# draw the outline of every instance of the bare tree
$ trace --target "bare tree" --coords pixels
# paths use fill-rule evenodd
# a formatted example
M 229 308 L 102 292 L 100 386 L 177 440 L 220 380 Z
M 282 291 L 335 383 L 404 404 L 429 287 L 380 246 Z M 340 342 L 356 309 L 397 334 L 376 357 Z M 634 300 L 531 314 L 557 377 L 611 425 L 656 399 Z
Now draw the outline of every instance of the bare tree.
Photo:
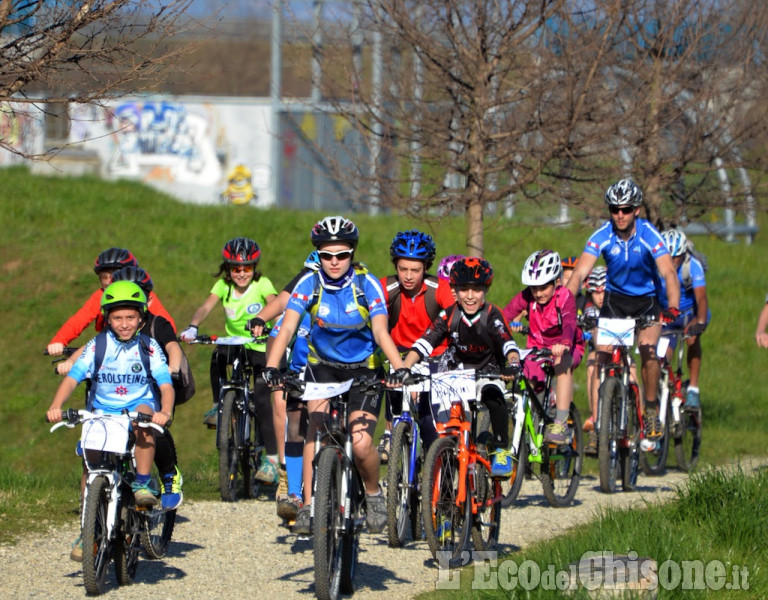
M 16 111 L 23 111 L 24 104 L 39 106 L 43 103 L 93 102 L 118 93 L 151 88 L 163 80 L 163 74 L 173 63 L 173 57 L 188 50 L 181 46 L 171 47 L 168 43 L 170 37 L 188 28 L 191 24 L 185 13 L 193 0 L 0 0 L 0 102 Z M 0 147 L 18 153 L 24 153 L 1 138 Z

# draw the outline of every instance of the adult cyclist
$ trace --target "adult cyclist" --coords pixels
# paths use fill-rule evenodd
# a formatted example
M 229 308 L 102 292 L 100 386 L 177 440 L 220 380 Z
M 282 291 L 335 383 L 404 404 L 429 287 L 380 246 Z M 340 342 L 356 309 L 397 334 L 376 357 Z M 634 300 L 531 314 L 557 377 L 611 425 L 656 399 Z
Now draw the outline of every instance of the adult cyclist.
M 667 322 L 673 321 L 679 316 L 680 288 L 676 272 L 665 243 L 660 234 L 649 221 L 638 217 L 643 198 L 640 188 L 630 179 L 623 179 L 610 186 L 605 193 L 605 200 L 610 212 L 610 220 L 594 232 L 588 240 L 567 287 L 575 295 L 601 255 L 606 260 L 607 282 L 605 300 L 600 312 L 600 317 L 635 318 L 647 316 Z M 663 434 L 659 418 L 657 392 L 660 367 L 656 349 L 662 327 L 652 326 L 640 330 L 636 337 L 641 358 L 645 405 L 644 425 L 646 438 L 657 441 Z M 660 277 L 666 283 L 667 308 L 662 310 L 656 295 Z M 611 346 L 597 346 L 597 365 L 604 365 L 610 360 Z M 593 376 L 597 379 L 599 367 Z

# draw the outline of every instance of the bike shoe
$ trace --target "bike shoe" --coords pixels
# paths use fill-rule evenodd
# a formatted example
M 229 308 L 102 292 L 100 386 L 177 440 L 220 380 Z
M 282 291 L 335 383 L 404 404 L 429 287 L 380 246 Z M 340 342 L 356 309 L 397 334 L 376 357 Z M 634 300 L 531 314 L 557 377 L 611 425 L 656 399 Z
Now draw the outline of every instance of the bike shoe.
M 217 428 L 217 423 L 218 405 L 214 404 L 211 409 L 210 409 L 204 414 L 203 423 L 205 425 L 209 428 L 213 429 Z
M 304 505 L 298 509 L 295 522 L 292 529 L 292 532 L 297 535 L 304 536 L 309 536 L 312 534 L 311 527 L 311 505 Z
M 299 510 L 304 506 L 302 500 L 299 496 L 293 495 L 277 500 L 277 515 L 281 518 L 287 521 L 296 521 Z
M 569 431 L 567 423 L 555 420 L 554 422 L 548 425 L 545 430 L 544 443 L 558 445 L 565 444 L 567 441 Z
M 183 500 L 183 494 L 182 489 L 183 481 L 183 477 L 178 468 L 174 466 L 174 472 L 163 475 L 162 480 L 163 488 L 161 502 L 163 510 L 175 510 L 180 506 Z
M 279 480 L 278 467 L 277 462 L 265 456 L 263 456 L 258 470 L 255 475 L 255 479 L 260 482 L 269 485 L 277 484 Z
M 281 500 L 286 500 L 289 498 L 288 489 L 288 483 L 287 474 L 286 470 L 281 467 L 278 470 L 278 483 L 276 493 L 276 499 L 279 505 Z
M 451 522 L 446 517 L 441 515 L 440 518 L 440 522 L 436 531 L 436 536 L 439 543 L 443 544 L 449 542 L 451 537 Z
M 132 482 L 131 487 L 137 507 L 152 508 L 157 502 L 156 492 L 150 488 L 148 483 L 144 483 Z
M 584 451 L 585 455 L 592 456 L 598 456 L 598 438 L 597 433 L 594 429 L 588 432 L 588 442 L 586 447 Z
M 591 415 L 584 421 L 583 428 L 582 428 L 584 432 L 590 432 L 594 430 L 594 420 Z
M 687 391 L 685 403 L 685 408 L 691 410 L 697 410 L 700 406 L 700 395 L 698 390 L 688 389 Z
M 369 532 L 375 534 L 383 532 L 387 524 L 387 515 L 386 498 L 380 488 L 378 495 L 366 495 L 366 503 L 367 507 L 366 516 L 366 522 Z
M 497 449 L 494 454 L 491 467 L 491 476 L 498 478 L 507 478 L 511 476 L 513 471 L 512 456 L 510 452 L 502 449 Z
M 381 438 L 377 449 L 380 455 L 382 464 L 387 464 L 389 459 L 391 442 L 391 434 L 385 432 Z
M 82 537 L 80 534 L 72 545 L 69 557 L 73 561 L 78 562 L 82 562 L 83 558 L 83 544 Z
M 651 441 L 657 441 L 663 436 L 662 425 L 656 408 L 646 408 L 644 416 L 644 426 L 645 438 Z

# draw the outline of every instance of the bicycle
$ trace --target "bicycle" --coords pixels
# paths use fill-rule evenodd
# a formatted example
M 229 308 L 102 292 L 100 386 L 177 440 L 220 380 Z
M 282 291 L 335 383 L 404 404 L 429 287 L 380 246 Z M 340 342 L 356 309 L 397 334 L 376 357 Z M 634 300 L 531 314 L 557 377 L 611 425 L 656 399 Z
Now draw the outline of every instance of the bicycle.
M 642 400 L 637 382 L 630 379 L 632 360 L 630 351 L 634 344 L 634 329 L 660 325 L 652 317 L 644 316 L 636 319 L 598 318 L 595 324 L 593 317 L 584 325 L 589 329 L 597 326 L 597 346 L 613 346 L 610 363 L 600 365 L 597 420 L 599 477 L 601 490 L 606 493 L 615 493 L 617 479 L 621 475 L 623 491 L 633 491 L 636 487 L 640 459 L 639 454 L 644 437 Z
M 219 374 L 220 388 L 218 403 L 216 447 L 219 453 L 219 489 L 221 500 L 229 502 L 236 501 L 241 476 L 243 487 L 243 493 L 246 498 L 256 498 L 259 494 L 261 485 L 255 478 L 265 448 L 259 430 L 255 405 L 252 398 L 254 391 L 248 386 L 254 374 L 254 367 L 248 362 L 245 344 L 255 341 L 250 337 L 231 336 L 225 337 L 199 335 L 191 344 L 217 345 L 227 347 L 226 371 Z
M 313 542 L 315 594 L 321 600 L 336 600 L 340 594 L 353 594 L 358 561 L 359 538 L 367 513 L 365 486 L 361 475 L 356 467 L 353 452 L 353 441 L 349 426 L 348 394 L 351 389 L 373 395 L 381 394 L 384 384 L 381 380 L 360 377 L 341 383 L 320 383 L 303 381 L 293 374 L 288 374 L 285 379 L 285 386 L 301 393 L 304 401 L 328 399 L 327 416 L 324 427 L 316 432 L 314 443 L 314 460 L 313 501 L 311 507 Z
M 696 467 L 699 457 L 702 434 L 702 421 L 701 406 L 691 408 L 685 405 L 686 391 L 686 383 L 682 378 L 682 367 L 685 348 L 684 342 L 687 336 L 682 328 L 664 332 L 660 340 L 656 351 L 660 359 L 659 398 L 659 415 L 663 425 L 663 438 L 652 448 L 641 456 L 641 467 L 647 475 L 659 475 L 664 472 L 668 455 L 670 440 L 674 440 L 675 452 L 678 468 L 687 472 Z M 672 362 L 667 360 L 667 351 L 672 339 L 676 339 L 675 350 L 677 358 L 677 366 L 674 370 Z
M 165 555 L 175 524 L 176 510 L 149 509 L 136 506 L 130 484 L 135 480 L 134 437 L 130 427 L 132 421 L 140 427 L 152 427 L 162 432 L 163 428 L 151 422 L 151 414 L 124 411 L 119 415 L 95 413 L 85 410 L 69 409 L 63 412 L 63 420 L 51 427 L 51 432 L 61 427 L 73 428 L 79 424 L 83 425 L 81 442 L 87 473 L 81 518 L 82 537 L 84 552 L 82 565 L 84 586 L 88 595 L 97 595 L 105 592 L 107 572 L 110 562 L 114 562 L 117 585 L 127 585 L 133 582 L 137 570 L 140 547 L 150 559 L 160 559 Z M 154 490 L 159 504 L 160 495 L 157 477 L 150 486 Z
M 538 391 L 522 372 L 516 377 L 511 388 L 504 394 L 510 416 L 510 451 L 513 462 L 513 473 L 509 480 L 509 488 L 504 495 L 501 503 L 504 508 L 511 506 L 517 498 L 526 476 L 537 477 L 541 482 L 545 498 L 552 507 L 564 507 L 572 504 L 580 482 L 584 453 L 580 414 L 575 404 L 571 402 L 567 419 L 569 435 L 565 443 L 560 445 L 544 443 L 544 431 L 549 424 L 554 422 L 555 412 L 554 392 L 552 386 L 554 379 L 553 357 L 550 349 L 535 348 L 521 351 L 521 359 L 540 362 L 546 378 L 542 388 Z M 533 466 L 538 464 L 538 474 Z
M 440 407 L 436 421 L 438 436 L 426 455 L 422 475 L 422 519 L 426 539 L 433 558 L 437 558 L 438 550 L 450 553 L 449 565 L 461 565 L 462 553 L 468 545 L 471 535 L 475 550 L 490 550 L 497 544 L 500 530 L 502 489 L 500 482 L 491 476 L 491 464 L 484 448 L 476 442 L 478 427 L 478 413 L 477 398 L 485 385 L 500 385 L 501 374 L 467 369 L 463 369 L 428 375 L 411 374 L 409 383 L 428 378 L 433 406 Z

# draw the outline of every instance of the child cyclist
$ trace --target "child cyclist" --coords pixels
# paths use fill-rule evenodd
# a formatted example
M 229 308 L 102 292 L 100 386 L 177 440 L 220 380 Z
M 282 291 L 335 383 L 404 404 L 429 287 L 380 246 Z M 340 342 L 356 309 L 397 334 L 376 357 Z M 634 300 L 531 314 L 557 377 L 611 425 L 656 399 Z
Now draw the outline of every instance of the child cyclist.
M 588 442 L 585 448 L 585 454 L 593 456 L 597 454 L 597 433 L 595 429 L 595 423 L 597 419 L 598 386 L 594 385 L 593 372 L 596 367 L 596 352 L 594 342 L 597 331 L 594 326 L 591 331 L 591 337 L 588 343 L 586 388 L 590 409 L 590 413 L 583 425 L 583 430 L 588 433 Z M 607 279 L 607 272 L 604 266 L 593 267 L 585 282 L 586 300 L 582 315 L 587 319 L 595 322 L 598 318 L 604 301 Z
M 247 332 L 247 326 L 249 319 L 259 313 L 264 306 L 277 295 L 274 285 L 256 269 L 260 258 L 260 247 L 250 238 L 238 237 L 228 241 L 221 251 L 223 259 L 215 276 L 219 277 L 205 302 L 196 310 L 188 326 L 180 335 L 182 341 L 191 342 L 197 338 L 199 324 L 206 318 L 220 300 L 226 315 L 225 329 L 228 336 L 244 336 Z M 267 456 L 262 462 L 255 476 L 258 481 L 274 485 L 278 480 L 278 459 L 269 389 L 256 378 L 254 396 L 259 425 Z M 210 428 L 216 428 L 220 388 L 219 377 L 226 369 L 228 357 L 227 347 L 217 347 L 211 355 L 210 377 L 213 396 L 213 406 L 204 416 L 204 423 Z M 255 367 L 264 367 L 266 342 L 254 342 L 245 344 L 248 362 Z
M 361 376 L 370 378 L 383 376 L 379 348 L 395 369 L 400 369 L 398 376 L 403 378 L 402 359 L 388 332 L 387 314 L 382 289 L 377 279 L 353 261 L 359 238 L 358 229 L 352 221 L 340 216 L 322 218 L 311 230 L 311 242 L 318 251 L 321 269 L 307 274 L 295 285 L 288 302 L 280 331 L 270 348 L 264 377 L 271 386 L 280 387 L 283 375 L 277 370 L 288 344 L 298 328 L 303 312 L 309 312 L 312 320 L 305 380 L 320 382 L 343 382 Z M 380 458 L 372 442 L 380 408 L 378 396 L 367 396 L 361 392 L 350 391 L 349 396 L 349 419 L 353 441 L 355 463 L 363 479 L 366 493 L 366 519 L 369 531 L 376 533 L 382 532 L 387 523 L 386 502 L 378 483 Z M 294 529 L 297 534 L 307 535 L 311 533 L 310 520 L 314 442 L 315 431 L 323 425 L 328 400 L 308 401 L 309 424 L 304 451 L 304 504 L 298 512 Z
M 457 367 L 480 369 L 489 367 L 501 369 L 504 376 L 510 378 L 519 370 L 519 354 L 517 346 L 499 308 L 486 302 L 486 294 L 493 280 L 493 270 L 487 261 L 473 256 L 454 262 L 450 274 L 450 284 L 456 294 L 457 302 L 450 307 L 441 311 L 439 316 L 413 345 L 405 358 L 405 367 L 409 368 L 422 359 L 428 357 L 444 340 L 449 344 L 446 353 Z M 509 418 L 502 391 L 495 385 L 485 385 L 481 391 L 480 399 L 489 411 L 495 448 L 491 471 L 494 477 L 509 477 L 512 472 L 512 461 L 509 453 L 508 426 Z
M 99 278 L 100 286 L 88 299 L 76 313 L 69 318 L 50 341 L 46 351 L 52 356 L 59 356 L 64 352 L 64 347 L 77 338 L 86 328 L 90 323 L 95 321 L 96 332 L 103 330 L 104 320 L 100 310 L 100 303 L 104 289 L 112 282 L 112 273 L 126 266 L 138 267 L 138 262 L 130 251 L 122 248 L 112 247 L 100 253 L 95 262 L 93 269 Z M 160 315 L 166 318 L 176 330 L 174 321 L 155 294 L 151 293 L 148 299 L 148 310 L 154 314 Z
M 554 422 L 548 425 L 545 431 L 544 442 L 554 444 L 564 444 L 568 438 L 567 418 L 573 395 L 573 370 L 579 363 L 583 354 L 583 342 L 579 345 L 580 331 L 577 325 L 577 317 L 574 297 L 568 289 L 558 284 L 562 268 L 559 253 L 549 250 L 534 252 L 527 260 L 522 271 L 522 283 L 528 287 L 517 294 L 503 310 L 506 321 L 515 322 L 525 313 L 529 322 L 528 348 L 550 348 L 554 358 L 556 413 Z M 543 384 L 545 377 L 540 365 L 534 361 L 525 361 L 524 368 L 527 379 Z M 512 325 L 512 331 L 521 331 L 522 325 Z
M 438 316 L 441 309 L 451 307 L 455 302 L 449 283 L 427 273 L 434 261 L 436 250 L 432 237 L 418 230 L 397 232 L 390 246 L 390 257 L 397 273 L 381 279 L 387 305 L 390 335 L 401 353 L 405 353 Z M 391 441 L 390 436 L 393 413 L 399 414 L 402 409 L 402 391 L 388 389 L 386 408 L 386 428 L 379 445 L 379 452 L 384 463 L 388 461 Z M 425 452 L 437 436 L 430 407 L 428 394 L 423 394 L 423 401 L 418 403 L 418 419 Z M 432 356 L 441 354 L 447 346 L 443 343 L 434 349 Z
M 148 310 L 146 295 L 134 282 L 118 281 L 105 288 L 101 303 L 107 331 L 104 358 L 93 380 L 92 410 L 100 410 L 109 414 L 120 414 L 123 410 L 136 411 L 152 415 L 152 422 L 164 427 L 170 422 L 174 404 L 174 392 L 164 355 L 157 341 L 138 334 Z M 135 432 L 136 481 L 131 484 L 137 506 L 150 507 L 156 503 L 155 492 L 149 488 L 150 474 L 155 452 L 153 429 L 136 427 Z M 90 341 L 60 385 L 46 414 L 48 422 L 59 422 L 62 418 L 61 408 L 76 388 L 95 368 L 97 337 Z M 151 373 L 145 373 L 141 352 L 148 352 Z M 156 399 L 151 382 L 152 378 L 157 384 L 162 397 Z M 139 344 L 147 344 L 146 350 Z

